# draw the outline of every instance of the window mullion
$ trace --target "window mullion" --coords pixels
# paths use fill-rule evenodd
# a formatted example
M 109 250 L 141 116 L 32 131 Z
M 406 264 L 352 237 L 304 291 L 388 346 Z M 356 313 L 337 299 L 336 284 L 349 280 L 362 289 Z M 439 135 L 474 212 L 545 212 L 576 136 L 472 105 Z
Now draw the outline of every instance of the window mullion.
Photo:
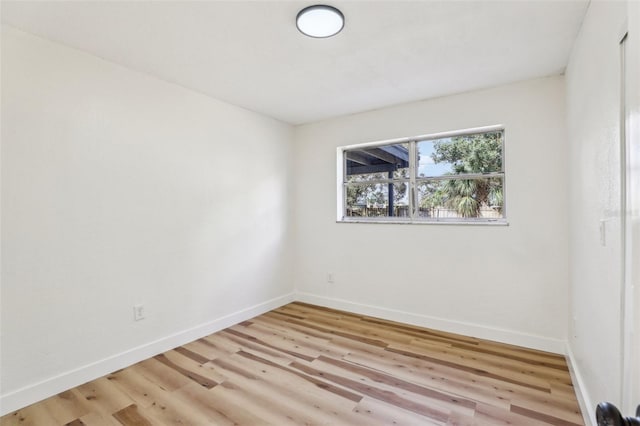
M 409 209 L 410 219 L 413 221 L 416 217 L 417 188 L 416 181 L 417 170 L 416 161 L 417 160 L 416 141 L 409 141 L 409 178 L 410 176 L 409 185 Z
M 422 177 L 415 179 L 418 181 L 433 181 L 456 180 L 466 180 L 481 179 L 500 178 L 504 178 L 504 172 L 493 172 L 489 173 L 473 174 L 447 175 L 428 177 Z

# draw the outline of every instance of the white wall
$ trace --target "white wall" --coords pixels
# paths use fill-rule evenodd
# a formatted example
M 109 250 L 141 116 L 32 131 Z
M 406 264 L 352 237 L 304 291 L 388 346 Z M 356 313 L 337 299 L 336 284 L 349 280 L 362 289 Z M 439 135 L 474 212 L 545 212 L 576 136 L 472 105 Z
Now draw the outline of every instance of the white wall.
M 627 111 L 629 123 L 628 127 L 630 142 L 629 158 L 630 162 L 629 173 L 630 171 L 628 193 L 630 197 L 628 208 L 628 213 L 630 217 L 631 231 L 628 257 L 631 261 L 630 269 L 631 273 L 631 283 L 634 287 L 635 298 L 632 313 L 633 333 L 631 337 L 632 347 L 629 364 L 631 368 L 630 374 L 632 378 L 629 401 L 631 405 L 640 404 L 640 259 L 640 217 L 640 81 L 637 77 L 640 73 L 640 2 L 636 1 L 628 2 L 629 49 L 627 51 Z
M 621 407 L 621 294 L 622 284 L 620 154 L 620 54 L 619 42 L 625 27 L 627 4 L 623 2 L 609 2 L 593 1 L 588 10 L 580 33 L 574 46 L 566 74 L 567 96 L 567 124 L 570 147 L 570 230 L 570 300 L 572 325 L 569 341 L 574 367 L 581 382 L 582 395 L 592 417 L 595 405 L 601 401 L 610 401 Z M 603 220 L 605 225 L 605 245 L 601 242 L 600 227 Z
M 189 340 L 292 299 L 288 225 L 290 214 L 288 192 L 292 134 L 290 126 L 10 28 L 2 30 L 2 413 Z M 144 302 L 147 318 L 133 323 L 132 305 Z
M 296 128 L 295 161 L 296 189 L 295 282 L 302 300 L 549 350 L 563 352 L 567 329 L 568 278 L 567 151 L 564 121 L 564 84 L 562 75 L 475 92 L 420 102 L 344 117 Z M 336 223 L 336 147 L 345 145 L 496 124 L 505 125 L 506 204 L 509 226 L 412 225 Z M 335 273 L 335 284 L 327 283 L 327 272 Z

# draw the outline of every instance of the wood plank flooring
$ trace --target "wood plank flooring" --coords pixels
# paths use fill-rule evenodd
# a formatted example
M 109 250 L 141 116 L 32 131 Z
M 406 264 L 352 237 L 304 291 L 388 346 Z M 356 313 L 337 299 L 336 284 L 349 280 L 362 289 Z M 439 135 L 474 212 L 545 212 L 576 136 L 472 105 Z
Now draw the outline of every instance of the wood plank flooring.
M 293 303 L 98 379 L 2 417 L 1 425 L 268 425 L 523 425 L 584 425 L 563 356 L 342 312 L 301 303 Z

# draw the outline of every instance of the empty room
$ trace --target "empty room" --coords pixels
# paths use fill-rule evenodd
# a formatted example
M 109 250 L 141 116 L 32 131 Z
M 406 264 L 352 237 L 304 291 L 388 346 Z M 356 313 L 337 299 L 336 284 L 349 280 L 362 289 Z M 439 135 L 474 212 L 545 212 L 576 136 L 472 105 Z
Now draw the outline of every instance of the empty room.
M 585 425 L 640 425 L 640 62 L 640 0 L 372 1 L 1 1 L 0 425 Z

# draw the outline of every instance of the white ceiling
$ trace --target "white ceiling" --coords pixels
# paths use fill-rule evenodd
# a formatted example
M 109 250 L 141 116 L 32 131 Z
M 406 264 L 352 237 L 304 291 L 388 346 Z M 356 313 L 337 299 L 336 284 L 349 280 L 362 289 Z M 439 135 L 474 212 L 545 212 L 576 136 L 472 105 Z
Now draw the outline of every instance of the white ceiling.
M 315 2 L 310 1 L 141 1 L 1 2 L 2 21 L 18 28 L 93 54 L 108 60 L 292 124 L 299 124 L 362 111 L 563 72 L 588 5 L 588 0 L 562 1 L 353 1 L 333 0 L 326 2 L 341 9 L 346 18 L 345 28 L 339 35 L 328 39 L 314 39 L 303 36 L 295 27 L 295 16 L 300 9 Z

